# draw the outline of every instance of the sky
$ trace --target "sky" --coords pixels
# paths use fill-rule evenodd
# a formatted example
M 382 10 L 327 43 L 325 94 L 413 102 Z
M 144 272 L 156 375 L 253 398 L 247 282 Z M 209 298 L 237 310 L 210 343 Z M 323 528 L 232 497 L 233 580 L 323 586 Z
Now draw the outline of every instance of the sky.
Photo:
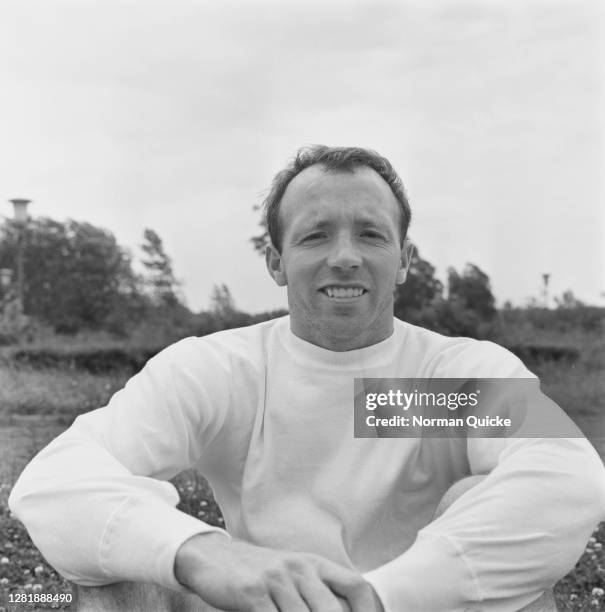
M 389 158 L 401 176 L 413 208 L 411 238 L 443 281 L 450 265 L 460 270 L 470 261 L 489 274 L 496 299 L 520 305 L 541 294 L 542 273 L 551 274 L 550 297 L 569 289 L 584 302 L 605 305 L 605 103 L 604 4 L 593 0 L 406 0 L 243 1 L 215 0 L 53 0 L 3 0 L 0 4 L 0 215 L 12 216 L 11 197 L 31 198 L 31 215 L 85 221 L 106 228 L 137 258 L 145 227 L 159 232 L 191 309 L 207 309 L 214 284 L 227 283 L 239 308 L 252 312 L 286 306 L 285 290 L 274 285 L 249 240 L 260 230 L 258 209 L 274 174 L 288 162 L 301 145 L 316 144 L 368 146 Z

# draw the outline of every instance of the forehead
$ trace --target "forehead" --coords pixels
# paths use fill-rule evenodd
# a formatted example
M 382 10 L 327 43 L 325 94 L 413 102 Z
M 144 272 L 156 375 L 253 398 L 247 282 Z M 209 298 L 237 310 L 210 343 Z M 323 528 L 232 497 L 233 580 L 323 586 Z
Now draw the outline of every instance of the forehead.
M 398 226 L 400 212 L 398 203 L 389 186 L 379 174 L 369 167 L 357 167 L 354 172 L 327 172 L 318 164 L 304 170 L 291 181 L 285 192 L 280 205 L 280 224 L 284 235 L 292 228 L 337 216 L 346 216 L 351 217 L 362 216 Z

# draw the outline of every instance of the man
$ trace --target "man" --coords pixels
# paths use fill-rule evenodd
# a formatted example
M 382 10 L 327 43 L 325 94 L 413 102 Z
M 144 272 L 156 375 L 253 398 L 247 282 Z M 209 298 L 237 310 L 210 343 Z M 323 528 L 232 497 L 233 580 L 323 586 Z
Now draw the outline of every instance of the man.
M 518 359 L 493 343 L 444 337 L 393 318 L 393 287 L 405 281 L 411 253 L 406 237 L 411 215 L 400 179 L 387 160 L 365 149 L 314 147 L 300 151 L 292 164 L 276 176 L 265 206 L 271 243 L 267 251 L 267 269 L 278 285 L 287 287 L 290 316 L 251 327 L 181 341 L 156 356 L 105 407 L 82 416 L 33 460 L 16 484 L 9 501 L 12 511 L 25 523 L 39 549 L 62 574 L 81 585 L 93 586 L 128 581 L 99 600 L 97 609 L 151 608 L 151 592 L 159 608 L 203 605 L 192 593 L 218 609 L 260 612 L 401 611 L 515 611 L 529 606 L 573 566 L 605 508 L 605 469 L 586 439 L 470 439 L 465 443 L 444 439 L 403 439 L 353 438 L 353 378 L 520 378 L 532 376 Z M 211 482 L 230 536 L 176 510 L 177 492 L 164 480 L 193 465 Z M 446 490 L 470 475 L 479 476 L 436 512 Z M 179 591 L 180 603 L 166 597 L 166 588 Z M 129 583 L 152 583 L 165 589 L 139 588 Z

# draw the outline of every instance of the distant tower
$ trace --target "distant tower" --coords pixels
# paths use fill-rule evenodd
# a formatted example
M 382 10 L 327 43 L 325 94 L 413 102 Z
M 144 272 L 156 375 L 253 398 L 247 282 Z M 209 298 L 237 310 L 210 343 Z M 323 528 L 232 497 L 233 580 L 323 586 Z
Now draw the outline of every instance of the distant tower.
M 29 218 L 27 211 L 27 207 L 31 202 L 31 200 L 22 198 L 16 198 L 9 200 L 13 205 L 14 211 L 14 217 L 13 221 L 17 231 L 17 248 L 16 259 L 17 283 L 16 285 L 18 306 L 22 315 L 24 311 L 24 285 L 25 281 L 24 260 L 24 249 L 25 231 Z
M 543 298 L 544 308 L 549 308 L 549 285 L 550 273 L 542 273 L 543 285 Z

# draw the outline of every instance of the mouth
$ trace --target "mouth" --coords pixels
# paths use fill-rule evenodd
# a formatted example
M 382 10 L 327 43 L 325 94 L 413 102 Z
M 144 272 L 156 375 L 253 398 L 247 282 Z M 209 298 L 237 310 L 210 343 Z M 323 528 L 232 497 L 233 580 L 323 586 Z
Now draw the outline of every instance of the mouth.
M 360 286 L 350 285 L 352 286 L 327 286 L 320 289 L 320 292 L 330 299 L 337 301 L 350 301 L 358 299 L 368 292 L 366 289 Z

